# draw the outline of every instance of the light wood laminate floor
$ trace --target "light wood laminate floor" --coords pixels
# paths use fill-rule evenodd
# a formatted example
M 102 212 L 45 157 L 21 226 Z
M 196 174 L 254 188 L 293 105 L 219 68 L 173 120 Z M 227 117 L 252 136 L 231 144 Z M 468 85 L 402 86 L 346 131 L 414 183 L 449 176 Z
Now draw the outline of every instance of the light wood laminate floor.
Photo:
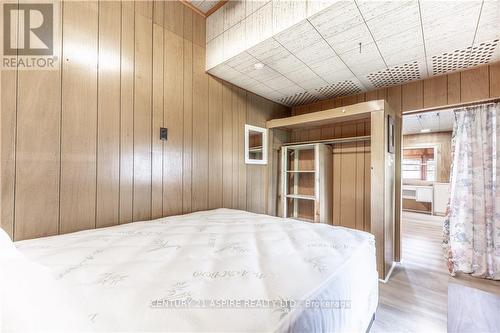
M 447 307 L 448 281 L 458 282 L 488 291 L 497 290 L 499 283 L 469 277 L 451 278 L 448 274 L 441 247 L 443 218 L 404 212 L 402 223 L 402 263 L 396 266 L 388 283 L 380 283 L 379 307 L 372 327 L 371 332 L 447 332 Z

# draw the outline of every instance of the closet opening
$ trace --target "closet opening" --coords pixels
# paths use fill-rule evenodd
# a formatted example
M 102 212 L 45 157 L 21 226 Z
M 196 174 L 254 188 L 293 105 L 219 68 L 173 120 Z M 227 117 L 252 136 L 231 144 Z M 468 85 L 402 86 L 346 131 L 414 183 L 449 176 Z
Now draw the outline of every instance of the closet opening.
M 402 120 L 401 189 L 401 258 L 405 265 L 420 264 L 427 266 L 438 266 L 446 272 L 442 258 L 442 251 L 441 247 L 444 221 L 450 194 L 450 176 L 452 161 L 452 135 L 454 120 L 454 111 L 449 109 L 405 115 Z M 416 253 L 429 253 L 426 260 L 419 259 Z

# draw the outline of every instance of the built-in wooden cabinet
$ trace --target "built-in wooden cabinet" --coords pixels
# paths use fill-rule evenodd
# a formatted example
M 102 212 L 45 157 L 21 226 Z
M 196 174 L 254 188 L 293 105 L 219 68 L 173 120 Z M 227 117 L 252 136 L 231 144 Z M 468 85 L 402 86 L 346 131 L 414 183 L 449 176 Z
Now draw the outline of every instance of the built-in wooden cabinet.
M 281 200 L 283 215 L 287 217 L 313 222 L 325 223 L 332 224 L 332 212 L 331 208 L 332 200 L 331 180 L 332 174 L 332 151 L 330 146 L 319 143 L 313 144 L 286 145 L 282 147 L 282 174 L 281 178 L 282 190 Z
M 377 267 L 381 279 L 387 278 L 394 263 L 394 240 L 396 165 L 396 152 L 400 147 L 400 138 L 395 131 L 395 115 L 386 102 L 382 100 L 361 103 L 349 106 L 268 121 L 267 126 L 270 130 L 278 129 L 290 131 L 291 142 L 282 145 L 281 182 L 281 194 L 279 202 L 282 206 L 283 216 L 314 222 L 320 222 L 368 231 L 374 235 L 376 243 Z M 315 137 L 301 135 L 301 132 L 315 133 Z

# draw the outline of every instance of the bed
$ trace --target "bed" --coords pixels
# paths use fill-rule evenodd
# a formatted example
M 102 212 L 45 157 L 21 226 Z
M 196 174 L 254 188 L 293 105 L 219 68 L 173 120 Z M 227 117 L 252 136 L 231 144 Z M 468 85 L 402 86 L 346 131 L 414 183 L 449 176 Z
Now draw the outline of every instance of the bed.
M 374 238 L 371 234 L 346 228 L 315 224 L 228 209 L 206 211 L 63 235 L 16 242 L 15 247 L 29 260 L 49 268 L 57 283 L 65 286 L 86 312 L 87 325 L 85 329 L 100 332 L 118 331 L 179 332 L 364 332 L 368 329 L 377 307 L 378 297 L 378 275 L 376 271 Z

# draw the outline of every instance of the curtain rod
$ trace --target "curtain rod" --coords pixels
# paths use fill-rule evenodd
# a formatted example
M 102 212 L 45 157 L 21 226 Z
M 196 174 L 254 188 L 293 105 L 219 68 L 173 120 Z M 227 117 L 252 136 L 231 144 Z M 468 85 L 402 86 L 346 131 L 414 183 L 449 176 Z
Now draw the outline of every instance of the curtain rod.
M 366 135 L 368 136 L 363 136 L 349 137 L 333 139 L 315 140 L 308 141 L 294 142 L 283 143 L 282 146 L 288 146 L 303 145 L 319 143 L 328 144 L 332 144 L 345 143 L 361 141 L 367 141 L 371 140 L 371 135 Z
M 500 101 L 500 97 L 494 97 L 492 98 L 484 99 L 470 102 L 466 102 L 453 104 L 434 107 L 418 109 L 419 110 L 413 110 L 402 112 L 403 116 L 405 115 L 409 115 L 419 113 L 423 113 L 436 111 L 454 109 L 464 107 L 477 105 L 482 104 L 489 104 Z

